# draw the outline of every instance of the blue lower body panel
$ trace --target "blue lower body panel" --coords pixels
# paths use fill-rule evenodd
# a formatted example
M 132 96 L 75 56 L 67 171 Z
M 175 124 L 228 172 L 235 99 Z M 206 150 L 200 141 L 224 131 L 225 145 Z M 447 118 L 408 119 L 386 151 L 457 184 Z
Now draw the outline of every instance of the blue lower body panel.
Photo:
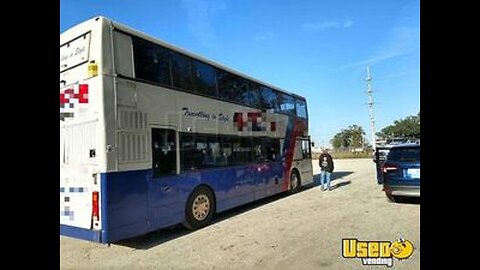
M 102 231 L 91 230 L 61 225 L 60 234 L 96 242 L 109 243 L 137 236 L 183 222 L 185 218 L 185 209 L 188 198 L 192 191 L 200 185 L 205 185 L 211 188 L 215 196 L 217 213 L 281 192 L 283 173 L 281 161 L 262 164 L 250 164 L 243 166 L 192 171 L 170 176 L 154 178 L 152 170 L 101 173 L 100 213 L 102 226 Z
M 60 234 L 66 236 L 82 239 L 95 242 L 102 242 L 101 239 L 101 231 L 97 231 L 80 228 L 71 226 L 65 225 L 60 224 Z

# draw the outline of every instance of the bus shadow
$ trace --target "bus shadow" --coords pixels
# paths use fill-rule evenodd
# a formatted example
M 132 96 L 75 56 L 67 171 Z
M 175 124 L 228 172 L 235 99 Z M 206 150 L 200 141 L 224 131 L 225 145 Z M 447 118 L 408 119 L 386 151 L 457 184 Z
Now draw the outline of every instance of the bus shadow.
M 129 239 L 119 241 L 111 244 L 129 247 L 130 248 L 146 250 L 191 233 L 196 232 L 187 229 L 179 224 L 152 232 L 145 235 Z M 284 193 L 276 194 L 272 196 L 255 201 L 217 214 L 213 218 L 209 226 L 223 221 L 232 217 L 252 210 L 275 201 L 283 199 L 291 195 L 285 191 Z M 300 193 L 309 188 L 304 188 L 298 192 Z
M 137 249 L 141 249 L 146 250 L 166 242 L 170 241 L 187 234 L 191 232 L 191 231 L 187 229 L 180 225 L 175 225 L 170 227 L 169 227 L 140 236 L 112 243 L 112 244 Z

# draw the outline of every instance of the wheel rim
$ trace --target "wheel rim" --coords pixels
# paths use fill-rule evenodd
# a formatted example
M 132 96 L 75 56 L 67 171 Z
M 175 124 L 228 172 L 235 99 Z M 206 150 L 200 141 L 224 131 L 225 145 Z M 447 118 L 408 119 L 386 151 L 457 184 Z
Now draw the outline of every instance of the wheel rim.
M 298 184 L 298 178 L 296 174 L 297 173 L 293 173 L 291 177 L 291 189 L 294 190 L 297 188 Z
M 203 194 L 199 194 L 194 200 L 192 206 L 192 212 L 193 216 L 196 220 L 201 221 L 205 219 L 208 215 L 210 211 L 210 202 L 209 198 L 205 195 Z

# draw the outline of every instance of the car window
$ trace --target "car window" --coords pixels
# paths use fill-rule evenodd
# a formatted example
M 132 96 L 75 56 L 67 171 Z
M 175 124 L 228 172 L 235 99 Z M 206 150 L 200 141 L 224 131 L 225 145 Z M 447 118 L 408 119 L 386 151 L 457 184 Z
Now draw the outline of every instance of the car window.
M 418 147 L 409 147 L 407 148 L 392 148 L 389 153 L 388 156 L 388 160 L 394 161 L 405 162 L 419 162 L 420 160 L 420 148 Z

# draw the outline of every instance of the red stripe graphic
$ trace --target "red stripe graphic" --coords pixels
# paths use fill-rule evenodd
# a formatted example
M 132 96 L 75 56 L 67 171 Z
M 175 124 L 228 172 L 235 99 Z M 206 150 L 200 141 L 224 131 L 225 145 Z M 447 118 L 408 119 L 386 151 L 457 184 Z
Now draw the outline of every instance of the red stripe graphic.
M 293 131 L 291 132 L 289 140 L 288 139 L 289 144 L 287 148 L 285 156 L 285 160 L 283 176 L 283 183 L 282 190 L 286 192 L 289 188 L 290 182 L 290 171 L 292 167 L 293 157 L 297 137 L 305 135 L 304 134 L 305 129 L 306 131 L 306 122 L 297 120 L 298 119 L 294 119 L 294 124 Z
M 73 100 L 76 99 L 78 100 L 78 103 L 88 103 L 88 85 L 86 84 L 81 84 L 79 85 L 78 86 L 78 92 L 76 93 L 75 89 L 71 88 L 65 89 L 66 90 L 60 92 L 60 105 L 69 103 L 73 103 Z
M 70 90 L 73 92 L 73 89 L 67 89 L 63 92 L 64 93 L 60 92 L 60 104 L 64 104 L 69 103 L 69 98 L 66 98 L 65 95 L 68 94 L 69 94 Z
M 88 85 L 86 84 L 80 84 L 79 87 L 79 93 L 75 95 L 75 98 L 78 98 L 80 104 L 81 103 L 88 103 Z
M 257 122 L 257 118 L 261 118 L 262 117 L 262 113 L 260 112 L 248 112 L 247 115 L 247 119 L 255 123 Z
M 239 131 L 243 131 L 243 114 L 241 112 L 238 112 L 234 113 L 233 121 L 235 125 L 236 124 L 238 132 Z
M 271 131 L 276 132 L 276 124 L 273 120 L 272 122 L 266 120 L 266 114 L 262 112 L 235 112 L 233 118 L 233 125 L 236 131 Z

